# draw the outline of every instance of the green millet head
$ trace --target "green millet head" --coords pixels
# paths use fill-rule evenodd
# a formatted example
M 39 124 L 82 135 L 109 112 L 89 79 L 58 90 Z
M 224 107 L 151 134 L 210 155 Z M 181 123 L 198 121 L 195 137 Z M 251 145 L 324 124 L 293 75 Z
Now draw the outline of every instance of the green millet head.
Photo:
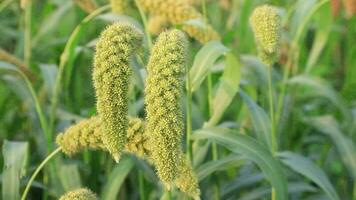
M 158 35 L 160 33 L 169 26 L 169 23 L 166 18 L 158 15 L 157 16 L 153 16 L 149 18 L 148 25 L 148 29 L 151 34 Z
M 105 148 L 102 141 L 101 133 L 100 128 L 101 130 L 101 125 L 100 121 L 98 117 L 93 117 L 82 121 L 77 124 L 70 127 L 63 133 L 59 134 L 56 139 L 57 144 L 62 148 L 62 152 L 69 156 L 72 156 L 86 149 L 101 149 Z
M 217 32 L 213 28 L 213 27 L 208 24 L 203 28 L 185 24 L 183 23 L 190 20 L 200 19 L 202 20 L 204 19 L 203 15 L 197 11 L 194 6 L 190 5 L 187 0 L 138 0 L 143 9 L 149 13 L 153 16 L 160 16 L 173 25 L 181 25 L 183 24 L 182 29 L 190 36 L 202 43 L 205 43 L 212 40 L 219 40 L 220 38 Z
M 104 151 L 108 151 L 107 150 L 102 140 L 102 135 L 104 134 L 102 128 L 102 124 L 98 116 L 83 120 L 67 129 L 64 133 L 59 134 L 56 139 L 57 144 L 61 147 L 63 153 L 69 156 L 72 156 L 83 151 L 87 149 L 94 150 L 99 149 Z M 149 160 L 150 153 L 149 150 L 148 136 L 145 132 L 145 123 L 142 119 L 136 118 L 129 118 L 129 125 L 127 131 L 127 140 L 124 151 L 133 154 L 138 157 Z
M 156 167 L 157 173 L 160 178 L 167 188 L 169 187 L 176 177 L 178 173 L 178 163 L 181 144 L 181 139 L 183 131 L 183 125 L 181 102 L 182 96 L 183 76 L 185 71 L 187 48 L 187 40 L 183 32 L 176 30 L 160 33 L 157 41 L 152 50 L 152 54 L 147 67 L 147 75 L 145 93 L 146 117 L 146 131 L 149 136 L 152 147 L 151 151 L 152 155 L 151 157 Z
M 136 118 L 132 118 L 129 122 L 129 127 L 127 131 L 127 142 L 125 146 L 125 152 L 133 154 L 139 158 L 148 159 L 150 155 L 149 146 L 148 141 L 149 143 L 149 137 L 145 132 L 145 123 L 142 119 Z
M 265 5 L 258 7 L 254 10 L 250 19 L 250 23 L 253 31 L 258 48 L 260 56 L 263 61 L 268 64 L 273 64 L 278 56 L 280 48 L 281 28 L 281 18 L 276 8 L 272 6 L 268 5 Z
M 132 9 L 133 8 L 134 0 L 110 0 L 111 7 L 113 12 L 117 14 L 125 14 L 129 13 Z
M 142 35 L 140 31 L 128 24 L 123 23 L 109 26 L 101 35 L 96 48 L 93 75 L 94 86 L 97 98 L 97 108 L 100 119 L 103 124 L 103 133 L 102 138 L 105 145 L 108 150 L 117 162 L 119 161 L 121 153 L 126 143 L 126 132 L 128 125 L 128 91 L 132 70 L 130 67 L 130 60 L 135 51 L 141 43 L 142 39 Z
M 84 188 L 80 188 L 82 189 L 77 189 L 69 192 L 60 197 L 60 199 L 58 200 L 98 200 L 98 198 L 95 193 L 94 193 L 88 189 Z
M 75 3 L 82 9 L 88 13 L 90 13 L 96 10 L 97 9 L 97 5 L 96 5 L 95 1 L 91 0 L 74 0 Z
M 178 165 L 179 174 L 176 179 L 175 181 L 175 185 L 183 192 L 189 196 L 195 199 L 200 199 L 200 191 L 197 177 L 196 176 L 189 161 L 187 159 L 183 153 L 180 154 L 179 167 Z

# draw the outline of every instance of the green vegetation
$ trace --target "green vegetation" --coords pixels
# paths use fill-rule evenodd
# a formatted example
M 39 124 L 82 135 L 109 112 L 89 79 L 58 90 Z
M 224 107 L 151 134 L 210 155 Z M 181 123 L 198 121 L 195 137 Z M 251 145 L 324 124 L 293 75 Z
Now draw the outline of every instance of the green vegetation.
M 92 200 L 137 199 L 141 200 L 228 199 L 315 200 L 319 199 L 342 200 L 356 200 L 356 0 L 350 0 L 96 0 L 56 0 L 50 1 L 28 0 L 0 0 L 0 134 L 1 200 L 38 200 L 67 199 Z

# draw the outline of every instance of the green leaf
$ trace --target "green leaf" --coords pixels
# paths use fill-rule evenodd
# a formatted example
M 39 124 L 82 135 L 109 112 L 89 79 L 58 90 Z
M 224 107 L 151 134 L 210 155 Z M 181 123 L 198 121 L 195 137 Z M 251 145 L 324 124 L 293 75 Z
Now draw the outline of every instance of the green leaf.
M 340 129 L 338 122 L 331 116 L 321 116 L 323 117 L 318 117 L 310 118 L 306 120 L 308 122 L 315 128 L 321 132 L 324 133 L 329 136 L 334 143 L 340 155 L 340 156 L 353 178 L 356 179 L 356 147 L 351 138 L 349 138 L 345 135 L 344 135 Z
M 269 118 L 266 112 L 259 106 L 246 94 L 242 91 L 240 91 L 240 94 L 243 100 L 247 106 L 252 122 L 253 127 L 260 141 L 261 141 L 270 149 L 272 149 L 271 134 L 270 129 L 271 131 L 271 123 Z
M 25 169 L 26 163 L 28 159 L 28 142 L 14 142 L 5 140 L 3 146 L 2 151 L 4 159 L 4 168 L 2 174 L 2 199 L 11 200 L 18 200 L 20 197 L 20 179 L 25 173 Z
M 41 71 L 44 82 L 44 86 L 49 97 L 51 97 L 53 94 L 54 87 L 55 81 L 55 79 L 57 75 L 57 66 L 52 64 L 40 64 L 39 67 Z
M 223 114 L 232 101 L 238 91 L 241 78 L 241 74 L 240 69 L 241 66 L 239 60 L 231 53 L 227 53 L 226 58 L 226 64 L 223 75 L 220 79 L 220 83 L 213 102 L 213 110 L 212 115 L 208 123 L 210 127 L 217 124 L 221 118 Z
M 324 4 L 316 14 L 315 17 L 315 21 L 317 21 L 317 24 L 315 38 L 313 42 L 313 45 L 307 61 L 305 72 L 309 73 L 314 66 L 318 60 L 328 40 L 332 25 L 333 21 L 333 16 L 329 14 L 333 11 L 331 11 L 331 4 Z
M 189 74 L 191 82 L 191 85 L 192 91 L 196 91 L 209 73 L 210 70 L 219 57 L 225 54 L 230 50 L 221 43 L 222 42 L 216 41 L 211 41 L 203 46 L 202 48 L 197 54 L 194 60 L 193 66 L 190 70 Z
M 69 191 L 83 187 L 82 186 L 79 170 L 78 171 L 78 166 L 75 164 L 62 164 L 59 169 L 59 177 L 61 181 L 63 187 L 65 191 Z
M 291 29 L 291 33 L 294 33 L 294 36 L 297 32 L 297 30 L 301 28 L 300 24 L 305 23 L 309 20 L 308 15 L 310 12 L 317 2 L 317 0 L 307 0 L 309 1 L 302 0 L 298 0 L 294 6 L 294 12 L 290 22 L 289 22 Z
M 241 166 L 244 162 L 244 158 L 240 155 L 230 155 L 228 156 L 227 156 L 218 160 L 215 160 L 207 162 L 200 166 L 195 170 L 197 173 L 198 180 L 200 181 L 202 180 L 213 173 L 213 172 L 227 169 L 233 167 Z
M 258 166 L 264 174 L 266 178 L 270 181 L 271 185 L 275 188 L 277 200 L 283 200 L 288 199 L 287 192 L 287 182 L 281 166 L 279 162 L 272 155 L 269 150 L 254 139 L 248 136 L 239 134 L 235 131 L 227 129 L 221 128 L 211 128 L 207 129 L 203 129 L 196 131 L 193 135 L 192 139 L 207 139 L 215 141 L 219 144 L 224 146 L 230 150 L 235 153 L 242 154 L 245 158 L 250 160 L 257 164 Z
M 59 8 L 58 8 L 48 16 L 45 17 L 38 30 L 36 35 L 33 37 L 32 42 L 32 46 L 34 46 L 38 45 L 38 42 L 47 35 L 58 29 L 57 28 L 59 23 L 63 18 L 69 11 L 72 7 L 73 6 L 73 2 L 71 0 L 60 5 Z
M 108 200 L 117 199 L 117 196 L 119 192 L 120 188 L 126 177 L 131 170 L 133 166 L 133 161 L 130 159 L 126 157 L 126 158 L 121 159 L 119 165 L 118 163 L 109 176 L 107 182 L 104 186 L 102 194 L 102 200 Z
M 307 86 L 314 90 L 312 90 L 312 95 L 315 96 L 319 96 L 323 97 L 327 99 L 332 103 L 341 111 L 344 116 L 345 119 L 347 120 L 351 119 L 351 114 L 345 106 L 346 104 L 343 100 L 338 94 L 330 85 L 330 84 L 323 80 L 319 78 L 306 75 L 300 75 L 292 78 L 288 81 L 288 84 L 294 85 L 298 85 Z
M 278 155 L 281 159 L 282 163 L 289 167 L 295 171 L 311 180 L 321 188 L 332 200 L 338 200 L 340 199 L 338 195 L 334 189 L 327 176 L 322 169 L 321 169 L 310 160 L 309 159 L 297 154 L 290 152 L 280 152 L 282 153 L 278 153 Z

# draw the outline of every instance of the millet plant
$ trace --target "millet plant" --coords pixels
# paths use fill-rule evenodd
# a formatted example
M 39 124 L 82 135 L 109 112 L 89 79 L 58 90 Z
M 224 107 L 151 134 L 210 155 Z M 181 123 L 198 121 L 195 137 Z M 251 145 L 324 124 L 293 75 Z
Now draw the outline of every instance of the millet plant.
M 0 134 L 2 149 L 1 160 L 1 199 L 8 200 L 91 200 L 138 199 L 142 200 L 227 199 L 315 200 L 320 199 L 343 200 L 356 200 L 356 58 L 356 33 L 355 0 L 155 0 L 64 0 L 58 1 L 20 0 L 2 0 L 0 5 Z

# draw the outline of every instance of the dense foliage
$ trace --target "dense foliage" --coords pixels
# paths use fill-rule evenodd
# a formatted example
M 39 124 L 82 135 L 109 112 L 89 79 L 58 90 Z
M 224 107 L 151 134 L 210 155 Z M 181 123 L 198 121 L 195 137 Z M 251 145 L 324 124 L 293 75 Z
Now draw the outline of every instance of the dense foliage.
M 116 199 L 262 199 L 285 200 L 308 199 L 356 200 L 356 0 L 109 0 L 53 0 L 49 1 L 31 0 L 0 0 L 0 134 L 1 200 L 70 199 L 86 200 L 91 199 L 111 200 Z

